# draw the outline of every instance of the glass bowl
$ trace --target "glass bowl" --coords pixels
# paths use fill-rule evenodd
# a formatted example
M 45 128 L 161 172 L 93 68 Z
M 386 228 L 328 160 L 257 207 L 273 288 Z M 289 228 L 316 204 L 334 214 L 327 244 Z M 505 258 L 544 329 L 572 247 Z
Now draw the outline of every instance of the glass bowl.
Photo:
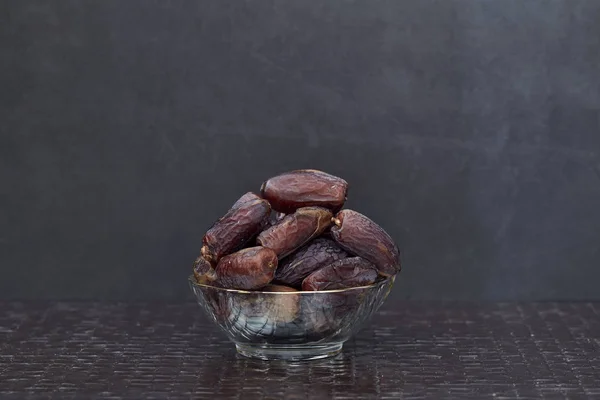
M 266 360 L 280 359 L 293 360 L 303 360 L 318 359 L 337 355 L 342 349 L 343 343 L 367 321 L 382 304 L 388 295 L 395 280 L 395 275 L 368 286 L 337 290 L 319 291 L 273 292 L 249 291 L 219 288 L 198 283 L 193 276 L 189 276 L 189 284 L 198 302 L 210 317 L 234 343 L 238 352 L 244 356 Z

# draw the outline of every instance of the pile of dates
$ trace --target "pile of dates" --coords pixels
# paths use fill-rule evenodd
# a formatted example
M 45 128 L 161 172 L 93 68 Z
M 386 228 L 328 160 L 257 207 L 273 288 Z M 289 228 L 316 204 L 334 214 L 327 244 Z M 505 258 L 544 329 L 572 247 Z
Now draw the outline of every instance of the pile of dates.
M 250 192 L 243 195 L 224 216 L 214 223 L 204 236 L 200 256 L 194 261 L 193 272 L 196 279 L 201 284 L 230 289 L 269 291 L 317 291 L 339 289 L 370 285 L 381 279 L 394 275 L 400 270 L 399 250 L 390 236 L 377 224 L 359 212 L 343 208 L 349 186 L 345 180 L 318 170 L 296 170 L 273 177 L 262 184 L 260 195 Z

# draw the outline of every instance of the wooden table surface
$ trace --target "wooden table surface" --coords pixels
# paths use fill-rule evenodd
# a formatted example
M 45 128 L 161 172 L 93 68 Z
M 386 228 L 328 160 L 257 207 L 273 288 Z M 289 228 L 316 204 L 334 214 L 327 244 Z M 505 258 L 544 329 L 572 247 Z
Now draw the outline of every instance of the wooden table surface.
M 532 304 L 414 303 L 386 304 L 368 325 L 345 345 L 343 354 L 331 359 L 298 363 L 270 362 L 247 359 L 236 354 L 234 347 L 194 303 L 174 304 L 147 303 L 119 304 L 73 302 L 45 303 L 0 302 L 0 398 L 172 398 L 243 399 L 363 399 L 516 398 L 521 399 L 600 398 L 600 303 L 540 303 Z

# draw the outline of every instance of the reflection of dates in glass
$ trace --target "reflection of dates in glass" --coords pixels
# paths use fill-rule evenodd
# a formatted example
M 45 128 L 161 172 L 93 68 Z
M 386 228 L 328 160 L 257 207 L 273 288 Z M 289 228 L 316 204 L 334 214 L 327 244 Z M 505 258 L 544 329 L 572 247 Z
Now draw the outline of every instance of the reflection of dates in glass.
M 291 253 L 315 237 L 319 236 L 330 224 L 332 215 L 330 211 L 324 208 L 318 207 L 306 207 L 298 209 L 295 213 L 286 216 L 277 223 L 259 234 L 257 238 L 257 244 L 273 249 L 280 259 Z
M 363 292 L 359 289 L 343 292 L 314 292 L 314 295 L 302 296 L 302 311 L 306 328 L 309 333 L 319 337 L 324 334 L 332 334 L 356 322 L 353 318 L 348 319 L 360 305 Z
M 313 272 L 340 259 L 347 257 L 347 253 L 343 250 L 332 240 L 324 238 L 319 238 L 314 240 L 290 255 L 281 261 L 276 271 L 275 280 L 294 287 L 299 287 L 303 279 Z
M 300 297 L 295 289 L 286 286 L 270 284 L 264 287 L 260 292 L 251 295 L 236 297 L 230 297 L 229 307 L 230 313 L 228 318 L 230 322 L 238 331 L 243 332 L 245 336 L 257 336 L 263 338 L 275 339 L 279 337 L 286 338 L 293 336 L 303 335 L 302 328 L 294 323 L 300 310 Z M 264 293 L 262 292 L 278 292 L 276 293 Z M 284 294 L 281 292 L 289 292 Z
M 230 310 L 227 293 L 218 289 L 212 288 L 208 289 L 205 289 L 207 304 L 213 312 L 213 316 L 218 323 L 222 323 L 227 320 L 230 314 Z
M 251 239 L 259 233 L 268 222 L 270 211 L 270 206 L 268 202 L 255 195 L 251 196 L 247 194 L 243 196 L 229 212 L 215 223 L 206 233 L 203 239 L 202 255 L 208 260 L 214 263 L 218 262 L 220 258 L 224 256 L 240 249 Z M 246 196 L 247 200 L 242 201 Z
M 266 300 L 266 314 L 270 316 L 272 320 L 279 322 L 290 322 L 295 319 L 299 310 L 299 296 L 292 294 L 286 294 L 288 295 L 276 296 L 263 295 Z M 297 289 L 282 285 L 269 284 L 260 290 L 267 292 L 297 292 Z
M 339 212 L 333 220 L 335 225 L 331 227 L 331 235 L 342 248 L 375 264 L 380 274 L 384 276 L 389 276 L 393 275 L 400 270 L 399 251 L 393 240 L 380 226 L 364 215 L 352 210 L 346 209 Z
M 336 211 L 342 207 L 345 201 L 348 187 L 348 183 L 344 180 L 338 177 L 316 170 L 298 170 L 285 173 L 271 178 L 263 183 L 261 190 L 263 197 L 269 201 L 275 210 L 286 213 L 290 213 L 301 207 L 314 206 L 318 206 L 330 209 Z
M 220 260 L 215 270 L 215 277 L 214 281 L 216 285 L 226 288 L 248 290 L 258 289 L 265 286 L 273 279 L 276 267 L 278 262 L 276 254 L 273 250 L 259 246 L 241 250 L 237 252 L 224 257 Z
M 329 290 L 344 289 L 353 287 L 366 286 L 375 282 L 378 276 L 377 271 L 372 263 L 359 257 L 351 257 L 339 260 L 314 272 L 304 279 L 302 283 L 302 290 L 307 291 Z

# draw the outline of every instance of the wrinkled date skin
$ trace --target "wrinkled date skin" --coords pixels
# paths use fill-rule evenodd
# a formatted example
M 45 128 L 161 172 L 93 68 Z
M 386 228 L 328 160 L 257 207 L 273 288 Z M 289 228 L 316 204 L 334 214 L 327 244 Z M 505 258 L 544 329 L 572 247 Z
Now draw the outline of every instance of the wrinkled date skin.
M 332 214 L 329 210 L 319 207 L 306 207 L 297 209 L 295 213 L 286 216 L 274 225 L 259 234 L 257 238 L 257 244 L 274 250 L 278 257 L 281 259 L 305 244 L 312 239 L 320 235 L 331 223 L 331 218 Z
M 327 208 L 334 211 L 341 209 L 346 199 L 348 183 L 341 178 L 326 173 L 321 171 L 308 169 L 288 172 L 271 178 L 264 182 L 261 188 L 261 193 L 263 197 L 269 201 L 275 210 L 286 213 L 290 213 L 301 207 L 316 206 Z
M 399 251 L 393 240 L 380 226 L 364 215 L 352 210 L 346 209 L 339 212 L 333 220 L 334 224 L 331 228 L 331 234 L 334 239 L 342 248 L 351 253 L 361 257 L 375 264 L 380 274 L 386 277 L 391 276 L 399 272 L 401 268 L 400 264 Z
M 348 257 L 348 254 L 337 245 L 333 240 L 324 238 L 317 238 L 283 260 L 279 265 L 276 271 L 275 278 L 278 281 L 293 287 L 300 287 L 304 279 L 313 272 L 338 260 Z
M 257 246 L 241 250 L 224 257 L 219 262 L 215 270 L 215 276 L 214 283 L 218 286 L 231 289 L 252 290 L 261 288 L 268 284 L 273 278 L 278 262 L 277 256 L 273 250 L 261 246 Z
M 252 201 L 261 200 L 261 197 L 252 192 L 248 192 L 245 194 L 236 201 L 231 208 L 232 209 L 240 208 L 239 207 L 247 202 Z
M 270 214 L 270 206 L 267 201 L 258 197 L 241 202 L 244 197 L 249 196 L 246 193 L 241 199 L 236 202 L 237 206 L 230 209 L 228 213 L 216 222 L 204 235 L 201 253 L 210 263 L 215 264 L 224 256 L 240 249 L 261 231 L 268 222 Z
M 259 201 L 263 199 L 256 194 L 252 192 L 248 192 L 239 199 L 233 205 L 230 210 L 236 209 L 245 204 L 251 201 Z M 269 216 L 263 220 L 260 230 L 256 233 L 258 233 L 263 230 L 267 227 L 271 225 L 274 217 L 279 219 L 283 218 L 279 216 L 279 213 L 268 212 Z M 246 242 L 248 243 L 252 241 Z M 270 203 L 269 206 L 270 208 Z
M 368 261 L 359 257 L 352 257 L 339 260 L 314 272 L 304 279 L 302 283 L 302 290 L 307 291 L 332 290 L 363 286 L 369 285 L 375 282 L 378 276 L 375 266 Z

